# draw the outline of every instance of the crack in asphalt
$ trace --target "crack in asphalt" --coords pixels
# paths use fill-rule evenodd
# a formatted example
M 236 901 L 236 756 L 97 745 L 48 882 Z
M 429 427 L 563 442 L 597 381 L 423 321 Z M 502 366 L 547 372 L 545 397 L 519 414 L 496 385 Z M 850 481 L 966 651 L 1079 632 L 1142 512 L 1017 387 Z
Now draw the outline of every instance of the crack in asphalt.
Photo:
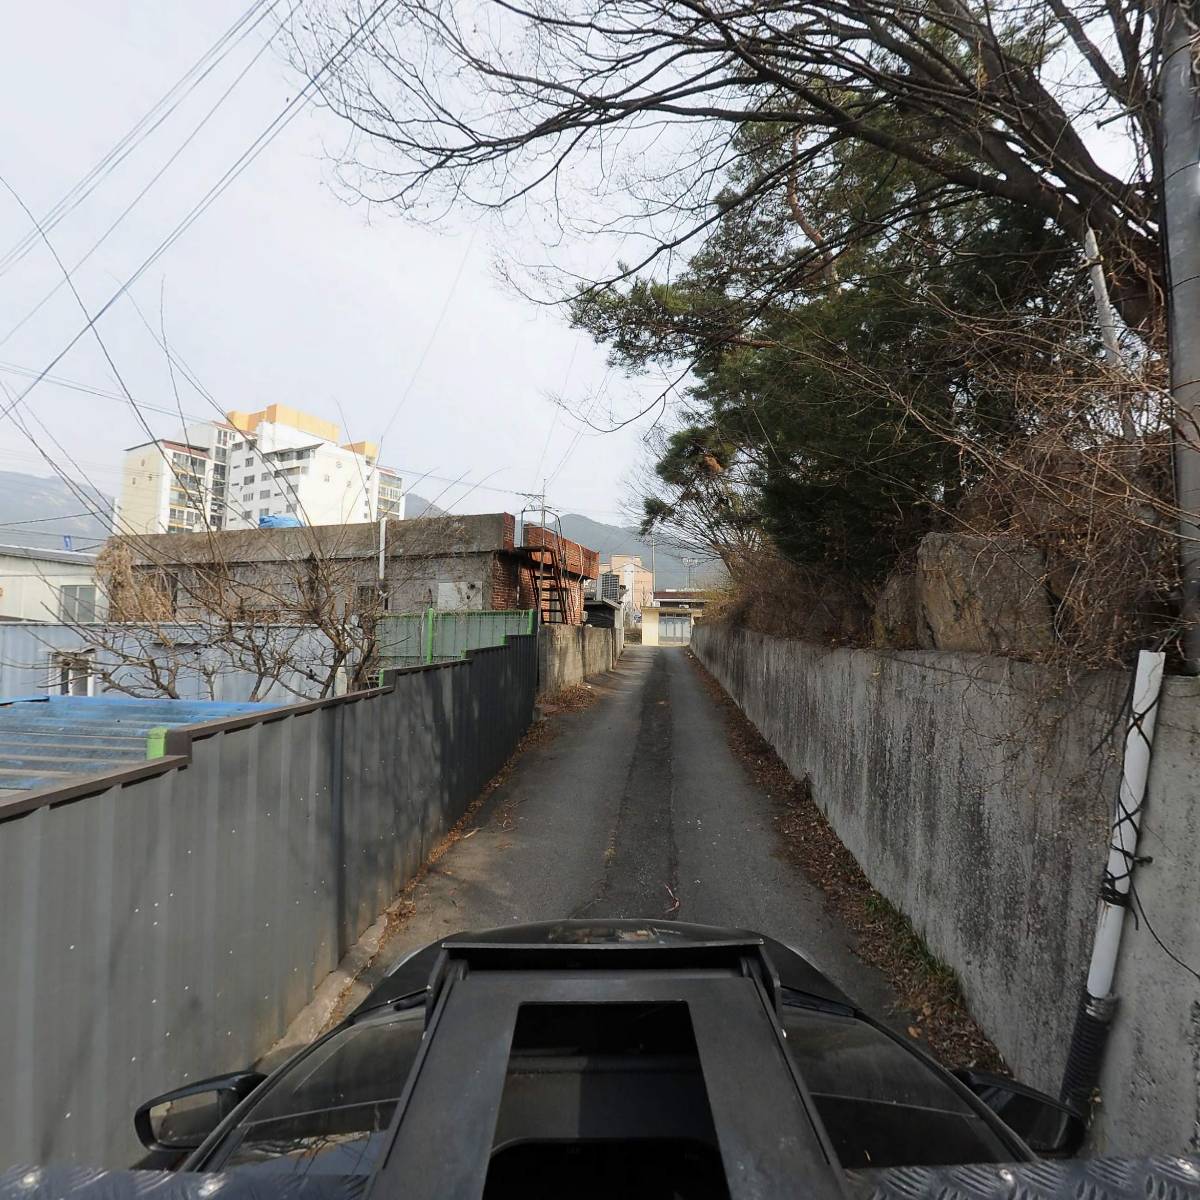
M 613 826 L 604 855 L 604 873 L 597 894 L 573 911 L 572 917 L 647 918 L 680 917 L 679 860 L 674 827 L 674 776 L 672 762 L 672 713 L 665 659 L 658 657 L 643 690 L 638 731 Z

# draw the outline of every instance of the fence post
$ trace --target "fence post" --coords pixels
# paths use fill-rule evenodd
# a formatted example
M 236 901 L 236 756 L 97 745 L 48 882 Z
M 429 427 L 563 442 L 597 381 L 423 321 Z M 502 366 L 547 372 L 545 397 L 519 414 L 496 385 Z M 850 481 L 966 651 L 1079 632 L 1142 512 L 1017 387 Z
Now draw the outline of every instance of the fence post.
M 433 661 L 434 639 L 434 624 L 435 610 L 431 605 L 426 611 L 426 636 L 425 659 L 426 664 L 431 664 Z
M 147 733 L 146 756 L 147 760 L 152 760 L 166 756 L 165 742 L 169 727 L 163 726 L 151 728 Z

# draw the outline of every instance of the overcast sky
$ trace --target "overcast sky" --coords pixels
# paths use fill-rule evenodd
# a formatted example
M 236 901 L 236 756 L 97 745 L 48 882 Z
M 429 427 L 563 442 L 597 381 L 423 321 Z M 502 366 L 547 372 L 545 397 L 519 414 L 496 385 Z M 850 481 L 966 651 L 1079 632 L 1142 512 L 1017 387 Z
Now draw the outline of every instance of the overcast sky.
M 562 393 L 597 419 L 633 409 L 634 385 L 605 369 L 603 351 L 568 328 L 558 312 L 537 308 L 502 288 L 491 268 L 503 238 L 465 213 L 437 233 L 342 201 L 325 151 L 345 136 L 335 117 L 309 106 L 289 125 L 130 290 L 133 298 L 157 330 L 162 299 L 168 341 L 223 408 L 250 410 L 282 401 L 342 424 L 344 440 L 376 440 L 392 421 L 382 457 L 424 495 L 458 511 L 517 510 L 522 500 L 507 489 L 533 491 L 549 475 L 551 499 L 563 508 L 612 522 L 627 497 L 621 482 L 640 454 L 641 426 L 598 438 L 557 413 L 548 396 Z M 0 173 L 40 219 L 245 11 L 251 0 L 54 0 L 45 5 L 4 4 L 4 44 L 0 51 L 0 111 L 4 111 Z M 84 301 L 94 313 L 279 113 L 299 87 L 279 52 L 268 48 L 147 195 L 74 275 Z M 73 267 L 197 125 L 264 43 L 257 32 L 240 43 L 173 115 L 48 234 L 58 254 Z M 30 381 L 10 368 L 41 370 L 81 330 L 83 314 L 65 287 L 10 337 L 10 332 L 63 277 L 42 243 L 0 275 L 0 380 L 19 393 Z M 32 430 L 59 463 L 72 457 L 89 480 L 112 492 L 122 448 L 147 438 L 129 404 L 46 381 L 25 402 L 63 448 L 34 424 Z M 98 326 L 134 398 L 151 408 L 173 409 L 175 400 L 164 356 L 129 300 L 121 299 Z M 111 393 L 118 385 L 95 340 L 88 335 L 54 369 L 53 376 Z M 49 474 L 24 433 L 0 420 L 0 468 Z M 0 257 L 31 229 L 17 202 L 0 193 Z M 211 416 L 209 403 L 180 380 L 184 412 Z M 179 423 L 165 412 L 144 412 L 155 435 L 168 436 Z M 476 491 L 442 482 L 465 475 Z

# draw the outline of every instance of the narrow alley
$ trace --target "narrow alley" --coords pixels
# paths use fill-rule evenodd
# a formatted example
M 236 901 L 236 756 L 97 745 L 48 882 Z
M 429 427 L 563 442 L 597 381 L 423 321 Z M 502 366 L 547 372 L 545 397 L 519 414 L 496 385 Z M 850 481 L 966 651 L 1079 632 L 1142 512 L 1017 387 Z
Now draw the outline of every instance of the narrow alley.
M 896 999 L 882 975 L 853 954 L 851 934 L 824 907 L 822 894 L 778 854 L 774 801 L 757 788 L 729 747 L 721 711 L 706 692 L 697 667 L 683 649 L 630 646 L 615 671 L 593 681 L 598 700 L 585 710 L 555 715 L 553 737 L 528 749 L 479 813 L 470 830 L 432 866 L 413 892 L 414 911 L 386 945 L 372 977 L 413 949 L 454 931 L 565 918 L 666 918 L 757 930 L 798 948 L 865 1007 L 884 1017 Z

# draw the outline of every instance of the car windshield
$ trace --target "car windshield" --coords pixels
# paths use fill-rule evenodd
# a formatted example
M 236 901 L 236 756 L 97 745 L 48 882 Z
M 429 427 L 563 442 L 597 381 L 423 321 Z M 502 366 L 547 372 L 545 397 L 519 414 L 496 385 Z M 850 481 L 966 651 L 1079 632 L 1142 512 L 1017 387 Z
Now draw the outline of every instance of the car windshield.
M 1014 1153 L 953 1087 L 947 1076 L 877 1028 L 858 1018 L 784 1005 L 782 1022 L 789 1050 L 808 1087 L 839 1161 L 848 1169 L 946 1165 L 1010 1161 Z
M 942 1073 L 878 1028 L 858 1018 L 785 1003 L 781 1017 L 787 1045 L 841 1164 L 848 1169 L 1009 1161 L 1013 1153 Z M 376 1015 L 344 1028 L 315 1047 L 278 1078 L 205 1161 L 204 1169 L 367 1177 L 384 1149 L 391 1119 L 417 1053 L 424 1026 L 422 1010 Z
M 395 1106 L 415 1058 L 423 1030 L 423 1009 L 399 1014 L 390 1013 L 349 1026 L 323 1041 L 275 1081 L 205 1162 L 205 1169 L 234 1169 L 296 1174 L 368 1175 L 382 1150 Z

